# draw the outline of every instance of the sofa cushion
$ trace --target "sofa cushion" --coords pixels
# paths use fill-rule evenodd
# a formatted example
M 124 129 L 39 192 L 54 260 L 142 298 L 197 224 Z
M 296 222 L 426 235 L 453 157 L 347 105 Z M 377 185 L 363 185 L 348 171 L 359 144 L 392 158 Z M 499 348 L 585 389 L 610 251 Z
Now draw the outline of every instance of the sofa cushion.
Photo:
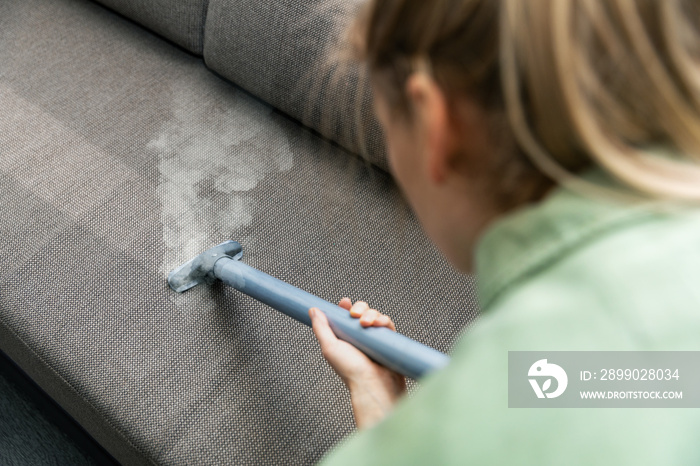
M 327 299 L 364 298 L 393 317 L 402 333 L 445 351 L 476 313 L 472 281 L 453 272 L 426 240 L 388 175 L 311 133 L 270 106 L 210 73 L 199 60 L 96 4 L 80 0 L 27 0 L 0 4 L 0 346 L 123 464 L 311 464 L 353 429 L 348 393 L 321 355 L 311 329 L 227 287 L 205 285 L 178 296 L 166 286 L 166 272 L 199 252 L 228 238 L 242 241 L 246 263 Z
M 357 67 L 340 57 L 346 27 L 361 2 L 357 0 L 274 0 L 262 2 L 255 0 L 210 0 L 205 30 L 204 58 L 207 66 L 257 96 L 353 152 L 364 155 L 370 161 L 386 170 L 388 166 L 381 131 L 372 111 L 369 86 Z
M 190 51 L 201 56 L 203 48 L 203 34 L 208 0 L 97 0 L 97 1 L 144 26 Z

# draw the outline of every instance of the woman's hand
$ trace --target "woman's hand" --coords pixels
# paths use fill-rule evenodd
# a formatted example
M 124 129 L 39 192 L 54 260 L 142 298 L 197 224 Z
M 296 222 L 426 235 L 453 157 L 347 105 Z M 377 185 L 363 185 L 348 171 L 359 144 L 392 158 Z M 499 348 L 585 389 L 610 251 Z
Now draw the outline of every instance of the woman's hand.
M 406 389 L 405 377 L 376 363 L 352 345 L 337 338 L 330 327 L 325 314 L 316 308 L 311 308 L 309 312 L 314 332 L 320 344 L 324 356 L 349 389 L 357 428 L 367 428 L 383 419 Z M 360 319 L 360 324 L 365 327 L 374 326 L 388 328 L 396 332 L 394 324 L 389 317 L 369 308 L 367 303 L 359 301 L 353 305 L 349 298 L 343 298 L 338 305 L 349 311 L 351 316 Z

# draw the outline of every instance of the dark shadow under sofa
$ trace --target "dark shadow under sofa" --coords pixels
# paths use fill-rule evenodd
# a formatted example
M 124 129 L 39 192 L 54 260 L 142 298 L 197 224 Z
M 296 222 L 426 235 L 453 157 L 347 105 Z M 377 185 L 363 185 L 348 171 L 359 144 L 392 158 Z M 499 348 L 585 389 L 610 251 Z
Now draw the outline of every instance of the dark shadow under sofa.
M 353 103 L 361 93 L 356 72 L 330 79 L 328 45 L 337 41 L 357 3 L 343 0 L 104 0 L 101 4 L 80 0 L 26 0 L 0 2 L 0 348 L 118 460 L 125 464 L 312 464 L 354 429 L 347 391 L 324 360 L 309 328 L 221 284 L 177 295 L 166 286 L 166 272 L 207 248 L 230 238 L 242 242 L 246 263 L 329 300 L 364 299 L 391 316 L 402 333 L 445 352 L 478 313 L 472 279 L 455 273 L 426 239 L 389 176 L 380 134 L 365 98 L 358 124 Z

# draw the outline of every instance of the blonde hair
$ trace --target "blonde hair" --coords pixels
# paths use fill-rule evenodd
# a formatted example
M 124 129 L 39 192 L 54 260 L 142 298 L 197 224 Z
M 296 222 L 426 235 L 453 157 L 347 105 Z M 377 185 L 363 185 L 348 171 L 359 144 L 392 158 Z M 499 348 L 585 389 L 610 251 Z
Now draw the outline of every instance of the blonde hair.
M 653 197 L 700 202 L 700 8 L 696 0 L 385 0 L 371 0 L 357 20 L 351 36 L 356 56 L 368 66 L 371 76 L 394 109 L 411 112 L 403 92 L 405 80 L 415 69 L 415 60 L 428 62 L 436 79 L 447 93 L 462 93 L 479 102 L 486 111 L 505 120 L 520 153 L 526 155 L 531 165 L 521 160 L 518 180 L 535 176 L 531 167 L 559 182 L 578 182 L 575 173 L 595 163 L 632 188 Z

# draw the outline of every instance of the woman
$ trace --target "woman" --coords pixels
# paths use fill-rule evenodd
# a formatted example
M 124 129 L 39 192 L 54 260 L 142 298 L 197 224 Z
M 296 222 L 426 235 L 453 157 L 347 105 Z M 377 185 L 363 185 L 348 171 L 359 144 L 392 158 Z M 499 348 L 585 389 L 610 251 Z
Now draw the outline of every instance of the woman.
M 358 18 L 351 37 L 358 57 L 368 67 L 374 91 L 376 112 L 385 131 L 392 173 L 428 235 L 458 270 L 476 273 L 482 318 L 455 346 L 451 366 L 429 377 L 413 397 L 403 400 L 404 378 L 378 365 L 334 335 L 321 311 L 309 310 L 324 355 L 349 388 L 359 433 L 327 458 L 329 464 L 700 464 L 700 449 L 696 441 L 700 415 L 690 409 L 508 409 L 507 351 L 700 350 L 700 55 L 700 8 L 695 0 L 437 0 L 373 0 Z M 340 304 L 365 325 L 394 327 L 390 320 L 365 304 L 343 300 Z

